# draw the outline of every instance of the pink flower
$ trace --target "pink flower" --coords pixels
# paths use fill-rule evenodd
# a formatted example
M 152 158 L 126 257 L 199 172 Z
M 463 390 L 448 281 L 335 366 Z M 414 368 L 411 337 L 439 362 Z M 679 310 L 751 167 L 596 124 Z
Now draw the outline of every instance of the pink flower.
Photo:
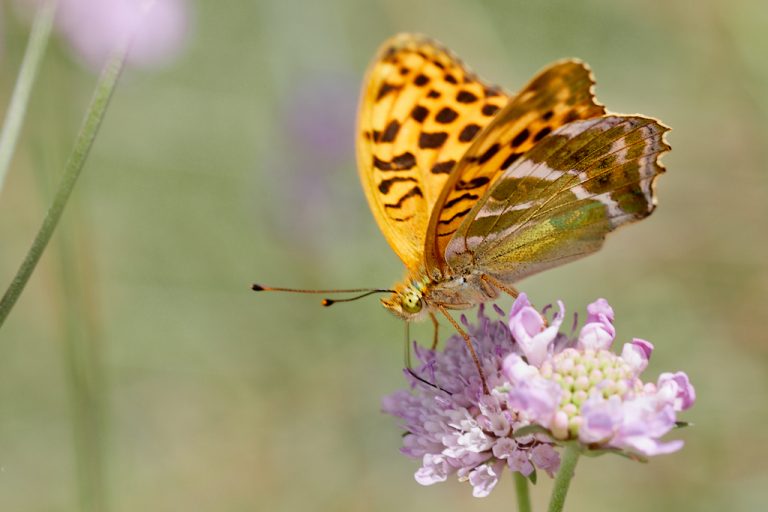
M 645 340 L 637 339 L 624 345 L 621 355 L 608 351 L 614 338 L 613 311 L 605 300 L 601 299 L 588 306 L 588 321 L 575 342 L 567 343 L 558 349 L 547 348 L 548 357 L 541 361 L 526 361 L 516 354 L 509 354 L 503 364 L 503 370 L 511 385 L 508 395 L 509 406 L 549 431 L 554 439 L 562 441 L 578 440 L 587 449 L 614 449 L 641 456 L 649 456 L 672 452 L 682 448 L 682 441 L 663 442 L 659 439 L 675 427 L 676 413 L 690 407 L 695 400 L 695 391 L 684 372 L 662 374 L 656 384 L 644 384 L 638 376 L 646 367 L 654 346 Z
M 510 312 L 509 327 L 515 339 L 526 358 L 532 364 L 537 365 L 546 358 L 548 350 L 557 335 L 565 313 L 563 303 L 558 300 L 559 313 L 555 315 L 550 325 L 548 327 L 545 319 L 539 313 L 529 302 L 525 293 L 520 293 Z
M 606 300 L 600 299 L 588 306 L 587 322 L 574 340 L 559 332 L 564 316 L 564 305 L 558 301 L 558 310 L 549 321 L 531 305 L 524 294 L 520 294 L 510 311 L 508 323 L 489 319 L 480 306 L 476 325 L 470 325 L 463 319 L 482 364 L 490 394 L 485 394 L 475 366 L 460 336 L 449 337 L 443 352 L 414 347 L 421 365 L 406 375 L 410 382 L 410 390 L 402 390 L 385 397 L 382 402 L 383 411 L 401 419 L 405 430 L 401 452 L 422 462 L 415 475 L 418 484 L 427 485 L 445 481 L 452 475 L 471 484 L 476 497 L 486 497 L 497 484 L 503 468 L 530 477 L 537 468 L 552 476 L 561 465 L 556 447 L 565 443 L 579 443 L 582 450 L 608 450 L 643 457 L 673 452 L 682 448 L 682 440 L 662 441 L 662 437 L 675 427 L 677 413 L 690 407 L 695 402 L 695 391 L 684 373 L 663 373 L 656 383 L 644 383 L 639 379 L 653 351 L 653 344 L 637 338 L 624 345 L 620 355 L 609 350 L 615 337 L 614 312 Z
M 96 70 L 100 69 L 110 54 L 127 41 L 131 40 L 127 63 L 139 67 L 155 67 L 165 64 L 180 54 L 186 40 L 189 22 L 189 8 L 186 0 L 59 0 L 56 21 L 57 29 L 87 66 Z M 37 4 L 40 0 L 17 0 L 23 4 Z
M 415 475 L 416 481 L 424 486 L 444 481 L 452 475 L 469 482 L 476 497 L 485 497 L 492 491 L 505 467 L 529 477 L 538 466 L 549 474 L 558 468 L 559 458 L 550 445 L 537 436 L 514 437 L 515 430 L 530 424 L 530 420 L 509 407 L 506 396 L 510 382 L 503 376 L 502 363 L 505 357 L 519 350 L 505 322 L 488 318 L 480 307 L 477 322 L 468 329 L 484 368 L 489 389 L 497 388 L 486 396 L 474 364 L 461 337 L 457 335 L 448 338 L 444 351 L 432 351 L 416 346 L 415 351 L 421 365 L 413 370 L 425 383 L 406 373 L 411 389 L 396 392 L 382 399 L 382 411 L 401 419 L 405 430 L 401 452 L 422 462 Z
M 584 348 L 591 348 L 597 350 L 609 348 L 612 343 L 615 336 L 615 328 L 613 327 L 614 311 L 605 299 L 600 298 L 596 301 L 587 307 L 588 314 L 587 318 L 587 322 L 581 329 L 578 339 L 579 345 Z
M 675 373 L 664 373 L 660 375 L 657 384 L 658 388 L 674 396 L 673 403 L 676 412 L 686 410 L 692 406 L 695 402 L 696 397 L 695 390 L 691 384 L 687 375 L 683 372 Z

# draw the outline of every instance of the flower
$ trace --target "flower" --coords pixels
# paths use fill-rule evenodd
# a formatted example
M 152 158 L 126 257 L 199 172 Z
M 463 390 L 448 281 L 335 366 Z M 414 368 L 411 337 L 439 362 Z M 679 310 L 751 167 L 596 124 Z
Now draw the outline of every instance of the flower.
M 682 448 L 682 441 L 663 442 L 659 439 L 676 426 L 676 413 L 690 408 L 695 400 L 695 391 L 685 373 L 663 373 L 655 384 L 642 382 L 638 376 L 646 368 L 653 349 L 653 344 L 637 338 L 623 346 L 621 356 L 609 350 L 614 338 L 613 311 L 603 298 L 588 306 L 588 317 L 577 338 L 557 348 L 550 334 L 545 337 L 551 341 L 547 347 L 531 347 L 520 342 L 522 354 L 512 353 L 504 359 L 503 372 L 510 384 L 508 402 L 512 408 L 523 411 L 531 421 L 543 427 L 558 441 L 578 441 L 587 449 L 617 450 L 638 457 L 643 457 L 673 452 Z M 510 328 L 514 334 L 538 321 L 511 315 Z M 525 295 L 521 293 L 512 310 L 532 309 Z M 539 334 L 533 333 L 534 337 L 546 333 L 544 317 L 540 318 Z M 527 331 L 524 340 L 533 335 Z M 542 352 L 548 355 L 542 359 Z
M 350 169 L 354 166 L 353 145 L 355 134 L 355 114 L 358 84 L 357 79 L 337 70 L 325 69 L 307 73 L 304 79 L 292 82 L 282 89 L 276 105 L 277 117 L 275 142 L 284 141 L 268 153 L 268 162 L 258 162 L 259 169 L 268 168 L 280 169 L 281 179 L 275 182 L 272 202 L 256 213 L 261 219 L 268 218 L 267 225 L 274 228 L 276 236 L 284 238 L 287 243 L 296 244 L 299 252 L 318 253 L 318 246 L 328 242 L 327 219 L 344 215 L 346 202 L 338 200 L 338 185 L 342 175 L 346 181 Z M 275 204 L 295 206 L 274 208 Z
M 549 320 L 531 305 L 524 293 L 519 295 L 510 311 L 508 321 L 490 319 L 481 305 L 474 326 L 461 316 L 482 365 L 490 395 L 484 393 L 482 381 L 461 336 L 450 336 L 443 351 L 428 350 L 413 344 L 419 367 L 404 371 L 411 389 L 398 391 L 382 399 L 382 411 L 401 419 L 405 432 L 401 452 L 422 462 L 414 477 L 422 486 L 442 482 L 454 475 L 472 485 L 474 497 L 486 497 L 497 484 L 504 468 L 531 477 L 537 467 L 552 476 L 561 464 L 557 446 L 578 444 L 583 451 L 623 453 L 638 458 L 672 452 L 682 448 L 682 440 L 664 442 L 659 439 L 675 427 L 677 413 L 693 406 L 696 394 L 685 372 L 663 373 L 655 383 L 643 383 L 638 376 L 646 369 L 654 345 L 637 337 L 623 346 L 620 356 L 609 350 L 615 338 L 614 311 L 603 298 L 588 305 L 586 322 L 574 338 L 559 332 L 566 312 L 562 301 Z
M 456 334 L 449 338 L 443 351 L 427 350 L 414 344 L 415 355 L 421 363 L 420 367 L 405 372 L 412 389 L 398 391 L 384 398 L 381 404 L 384 412 L 400 418 L 406 431 L 401 452 L 410 457 L 421 459 L 421 466 L 414 477 L 419 484 L 428 485 L 445 481 L 453 475 L 471 484 L 475 497 L 485 497 L 492 491 L 505 467 L 529 477 L 538 468 L 552 475 L 559 466 L 559 455 L 545 437 L 537 434 L 514 438 L 514 432 L 530 423 L 525 414 L 509 407 L 506 388 L 510 385 L 503 373 L 503 360 L 518 349 L 508 326 L 502 319 L 490 320 L 482 306 L 478 310 L 477 323 L 471 326 L 462 318 L 475 343 L 475 348 L 484 370 L 491 393 L 485 395 L 478 372 L 462 338 Z M 524 311 L 520 316 L 524 320 L 538 320 Z M 538 323 L 525 326 L 531 332 L 537 328 Z M 538 346 L 539 340 L 531 336 L 531 346 Z
M 127 41 L 131 40 L 127 63 L 139 67 L 151 67 L 165 64 L 180 53 L 186 40 L 189 22 L 189 8 L 186 0 L 59 0 L 56 18 L 56 28 L 88 67 L 96 70 L 100 69 L 110 54 Z M 39 4 L 40 0 L 17 0 L 21 4 Z

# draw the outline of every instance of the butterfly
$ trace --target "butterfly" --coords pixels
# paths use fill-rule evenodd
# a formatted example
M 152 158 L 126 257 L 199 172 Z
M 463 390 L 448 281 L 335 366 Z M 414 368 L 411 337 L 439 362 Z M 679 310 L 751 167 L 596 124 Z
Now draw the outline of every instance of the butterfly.
M 462 335 L 484 381 L 483 371 L 468 335 L 448 312 L 496 299 L 502 292 L 517 296 L 514 284 L 522 278 L 599 251 L 607 234 L 622 225 L 648 217 L 656 207 L 655 180 L 665 170 L 658 157 L 670 148 L 663 139 L 668 128 L 653 119 L 637 115 L 610 114 L 594 99 L 592 74 L 584 62 L 564 59 L 545 68 L 515 95 L 479 79 L 450 50 L 421 35 L 399 34 L 383 43 L 367 72 L 360 101 L 357 128 L 357 159 L 359 174 L 370 209 L 385 238 L 407 268 L 407 276 L 381 304 L 408 322 L 430 316 L 437 326 L 436 314 L 443 314 Z

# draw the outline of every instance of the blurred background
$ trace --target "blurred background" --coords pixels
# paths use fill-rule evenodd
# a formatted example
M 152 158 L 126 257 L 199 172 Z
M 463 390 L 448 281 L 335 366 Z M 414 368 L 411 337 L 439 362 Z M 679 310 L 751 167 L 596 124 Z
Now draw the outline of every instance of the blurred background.
M 381 41 L 399 31 L 422 31 L 452 48 L 483 77 L 514 91 L 550 61 L 577 56 L 593 66 L 599 98 L 611 111 L 652 115 L 672 127 L 666 174 L 658 181 L 659 209 L 650 219 L 612 235 L 601 253 L 524 281 L 519 287 L 541 305 L 562 298 L 572 313 L 602 295 L 615 306 L 619 340 L 643 336 L 657 346 L 648 374 L 684 369 L 696 385 L 699 403 L 684 417 L 696 426 L 673 433 L 687 442 L 684 450 L 643 465 L 615 457 L 582 460 L 569 500 L 569 511 L 756 511 L 768 504 L 768 340 L 766 334 L 768 282 L 768 8 L 763 0 L 633 1 L 386 0 L 167 2 L 125 71 L 78 186 L 52 242 L 0 336 L 0 510 L 223 511 L 270 510 L 514 510 L 513 484 L 507 473 L 489 499 L 472 499 L 470 486 L 454 482 L 421 488 L 412 477 L 419 463 L 398 454 L 402 438 L 394 420 L 380 413 L 380 397 L 402 387 L 402 325 L 373 299 L 323 309 L 315 296 L 253 294 L 251 282 L 300 287 L 390 286 L 404 273 L 369 213 L 355 172 L 353 131 L 358 92 L 364 70 Z M 126 15 L 126 1 L 102 0 L 99 13 L 84 0 L 63 0 L 0 203 L 0 287 L 7 286 L 22 259 L 52 197 L 96 79 L 95 70 Z M 0 2 L 0 112 L 6 108 L 28 37 L 31 1 Z M 533 492 L 537 509 L 543 509 L 552 481 L 542 477 Z M 425 341 L 432 331 L 420 326 L 414 334 Z

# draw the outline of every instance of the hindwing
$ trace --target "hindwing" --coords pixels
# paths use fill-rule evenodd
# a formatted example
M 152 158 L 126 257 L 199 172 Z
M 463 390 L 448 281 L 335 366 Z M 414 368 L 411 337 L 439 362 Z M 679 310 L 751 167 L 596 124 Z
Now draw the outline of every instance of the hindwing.
M 668 129 L 655 120 L 639 116 L 607 115 L 592 119 L 570 123 L 552 132 L 507 169 L 475 204 L 447 244 L 445 256 L 448 267 L 456 273 L 475 268 L 510 283 L 538 272 L 597 251 L 610 231 L 650 215 L 656 204 L 654 181 L 665 169 L 657 160 L 660 154 L 670 149 L 662 137 Z

